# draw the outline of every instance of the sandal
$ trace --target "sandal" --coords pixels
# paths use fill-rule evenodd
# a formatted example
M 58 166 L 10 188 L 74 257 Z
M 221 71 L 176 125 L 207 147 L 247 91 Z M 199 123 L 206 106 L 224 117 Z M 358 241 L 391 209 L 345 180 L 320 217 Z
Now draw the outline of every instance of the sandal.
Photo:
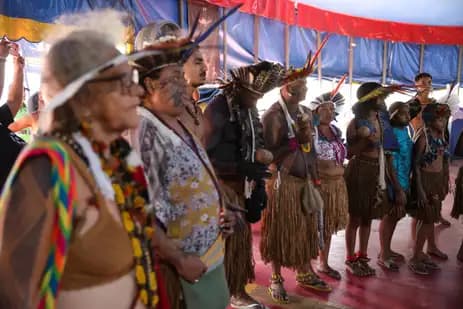
M 337 270 L 333 269 L 329 266 L 327 266 L 327 270 L 325 270 L 320 267 L 317 268 L 317 271 L 320 273 L 327 275 L 327 276 L 336 280 L 341 280 L 341 275 Z
M 380 259 L 377 260 L 377 264 L 383 268 L 384 268 L 390 271 L 397 272 L 399 271 L 399 267 L 394 261 L 392 257 L 391 257 L 384 260 Z
M 363 277 L 367 276 L 363 268 L 357 260 L 352 261 L 348 260 L 346 260 L 345 263 L 347 271 L 353 275 L 359 277 Z
M 235 309 L 268 309 L 265 305 L 256 301 L 255 303 L 249 304 L 240 304 L 240 298 L 236 298 L 232 296 L 230 300 L 230 306 Z
M 420 262 L 423 263 L 425 267 L 429 270 L 440 270 L 440 266 L 433 261 L 432 260 L 431 258 L 427 257 L 426 257 Z
M 438 249 L 434 249 L 436 250 L 428 250 L 427 253 L 428 255 L 444 260 L 448 260 L 448 255 L 444 253 Z
M 449 227 L 451 226 L 451 222 L 450 222 L 442 217 L 440 217 L 439 222 L 440 224 L 444 226 Z
M 306 272 L 308 273 L 304 273 L 298 274 L 296 276 L 296 281 L 299 286 L 303 288 L 307 288 L 322 292 L 329 292 L 333 289 L 328 285 L 315 274 L 310 272 Z
M 405 261 L 405 256 L 399 253 L 392 251 L 391 252 L 391 257 L 396 260 L 401 261 Z
M 415 262 L 410 261 L 408 265 L 409 269 L 416 274 L 421 275 L 428 275 L 430 274 L 427 267 L 426 266 L 423 262 L 417 261 L 413 261 Z
M 284 288 L 283 284 L 284 280 L 281 275 L 277 274 L 272 274 L 270 282 L 271 282 L 271 286 L 268 288 L 268 292 L 270 296 L 275 303 L 282 304 L 287 304 L 290 302 L 286 291 Z M 274 286 L 279 286 L 277 287 Z
M 359 263 L 361 267 L 362 267 L 366 274 L 366 276 L 375 276 L 376 274 L 376 270 L 369 265 L 368 262 L 371 260 L 368 258 L 361 257 L 363 258 L 358 258 Z

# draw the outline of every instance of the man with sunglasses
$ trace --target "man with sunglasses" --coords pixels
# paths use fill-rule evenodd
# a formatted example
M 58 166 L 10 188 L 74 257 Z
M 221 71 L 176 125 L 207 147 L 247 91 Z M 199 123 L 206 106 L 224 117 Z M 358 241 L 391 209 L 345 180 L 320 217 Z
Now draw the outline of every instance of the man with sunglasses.
M 3 90 L 4 82 L 5 61 L 10 53 L 13 57 L 14 68 L 13 81 L 8 92 L 7 102 L 0 106 L 0 156 L 1 160 L 0 169 L 0 192 L 19 153 L 25 144 L 23 140 L 12 132 L 8 127 L 14 120 L 15 116 L 19 110 L 23 99 L 24 58 L 17 53 L 17 50 L 12 43 L 2 39 L 0 42 L 0 97 Z

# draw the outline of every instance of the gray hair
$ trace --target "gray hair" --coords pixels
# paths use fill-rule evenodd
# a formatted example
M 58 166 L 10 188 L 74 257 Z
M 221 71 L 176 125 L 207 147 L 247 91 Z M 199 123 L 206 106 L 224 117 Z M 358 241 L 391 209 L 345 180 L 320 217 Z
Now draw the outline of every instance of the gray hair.
M 63 88 L 73 81 L 94 68 L 103 64 L 119 54 L 113 43 L 109 40 L 101 33 L 89 30 L 79 30 L 71 33 L 55 42 L 50 48 L 45 60 L 48 70 L 48 76 L 43 76 L 42 85 L 46 88 L 48 84 L 56 81 L 60 88 Z M 88 97 L 89 93 L 87 88 L 84 85 L 68 103 L 53 110 L 53 117 L 52 129 L 60 131 L 64 133 L 71 133 L 78 130 L 80 122 L 76 115 L 74 107 L 90 101 Z M 60 91 L 60 89 L 53 89 L 53 91 Z M 53 96 L 57 93 L 49 93 Z

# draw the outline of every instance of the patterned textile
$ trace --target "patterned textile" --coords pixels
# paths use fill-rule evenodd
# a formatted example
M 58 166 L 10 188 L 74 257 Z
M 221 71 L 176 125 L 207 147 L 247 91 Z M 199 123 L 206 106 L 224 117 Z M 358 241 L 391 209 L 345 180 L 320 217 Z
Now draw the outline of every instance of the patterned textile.
M 223 254 L 211 254 L 210 250 L 223 252 L 219 226 L 219 213 L 221 205 L 221 200 L 214 172 L 206 153 L 198 141 L 191 135 L 190 139 L 194 144 L 194 149 L 190 146 L 153 114 L 144 108 L 140 108 L 141 123 L 138 130 L 133 132 L 136 136 L 149 184 L 151 199 L 154 203 L 154 210 L 157 218 L 166 228 L 167 236 L 180 242 L 183 252 L 192 253 L 202 256 L 215 256 L 214 266 L 220 264 L 223 259 Z
M 407 127 L 400 128 L 394 127 L 393 130 L 395 136 L 399 144 L 399 152 L 392 152 L 393 160 L 393 166 L 397 174 L 400 185 L 405 192 L 409 191 L 410 185 L 410 178 L 412 158 L 413 143 L 411 138 Z
M 5 188 L 0 201 L 0 215 L 2 215 L 4 206 L 3 204 L 8 198 L 11 186 L 23 164 L 28 159 L 42 155 L 47 155 L 50 159 L 52 163 L 52 185 L 54 196 L 54 205 L 56 209 L 54 224 L 50 242 L 51 245 L 40 287 L 40 299 L 38 309 L 48 309 L 55 308 L 55 303 L 58 293 L 60 280 L 65 266 L 67 250 L 71 235 L 72 225 L 72 219 L 74 212 L 74 205 L 76 196 L 74 174 L 70 161 L 69 155 L 61 145 L 57 141 L 35 140 L 20 156 L 16 162 L 6 183 Z
M 316 142 L 317 144 L 317 155 L 319 160 L 325 160 L 336 161 L 338 165 L 342 165 L 345 159 L 347 154 L 347 150 L 343 142 L 342 137 L 342 133 L 339 128 L 333 125 L 329 125 L 331 130 L 335 136 L 335 139 L 331 141 L 327 140 L 318 130 L 318 138 Z

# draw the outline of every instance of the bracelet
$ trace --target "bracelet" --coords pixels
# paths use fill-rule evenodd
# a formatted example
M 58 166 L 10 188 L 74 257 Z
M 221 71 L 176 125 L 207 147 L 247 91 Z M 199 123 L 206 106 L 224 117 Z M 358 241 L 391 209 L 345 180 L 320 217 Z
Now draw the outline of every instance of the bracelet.
M 320 186 L 321 184 L 321 179 L 313 179 L 313 182 L 315 186 Z

